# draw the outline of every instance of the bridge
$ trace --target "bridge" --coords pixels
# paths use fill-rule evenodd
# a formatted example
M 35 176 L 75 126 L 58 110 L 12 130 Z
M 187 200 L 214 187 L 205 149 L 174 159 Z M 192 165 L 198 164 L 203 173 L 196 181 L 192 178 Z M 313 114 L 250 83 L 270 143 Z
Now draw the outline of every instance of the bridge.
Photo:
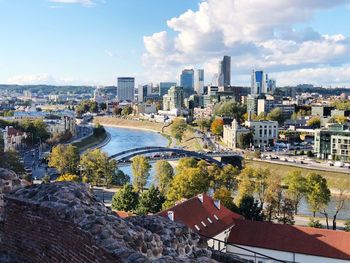
M 191 157 L 204 160 L 210 163 L 216 164 L 221 167 L 224 165 L 221 161 L 214 159 L 214 157 L 242 157 L 241 153 L 233 152 L 197 152 L 176 148 L 172 148 L 152 146 L 145 147 L 140 147 L 123 151 L 112 155 L 108 158 L 113 159 L 117 159 L 118 165 L 123 164 L 128 164 L 131 158 L 140 155 L 155 153 L 175 153 L 175 155 L 162 155 L 150 157 L 151 160 L 154 161 L 162 159 L 178 159 L 184 157 Z

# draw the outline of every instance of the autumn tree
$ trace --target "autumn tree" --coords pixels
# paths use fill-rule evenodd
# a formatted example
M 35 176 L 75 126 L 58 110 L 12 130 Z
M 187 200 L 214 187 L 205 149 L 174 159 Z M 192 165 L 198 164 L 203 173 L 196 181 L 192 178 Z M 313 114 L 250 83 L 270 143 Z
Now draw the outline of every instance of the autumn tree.
M 82 155 L 80 163 L 81 171 L 81 175 L 86 177 L 91 184 L 96 186 L 102 184 L 108 187 L 112 184 L 113 177 L 114 177 L 116 172 L 117 164 L 115 160 L 110 160 L 108 155 L 104 152 L 99 149 L 89 150 Z
M 133 185 L 134 189 L 138 192 L 143 191 L 144 188 L 147 183 L 147 181 L 148 177 L 149 179 L 151 166 L 145 156 L 137 156 L 132 159 L 132 163 L 131 168 L 132 166 L 133 180 Z
M 78 148 L 74 146 L 69 144 L 68 146 L 61 144 L 54 147 L 53 148 L 51 153 L 49 157 L 49 161 L 48 165 L 51 167 L 55 167 L 58 171 L 59 173 L 63 174 L 68 173 L 73 174 L 77 174 L 78 172 L 78 167 L 80 156 L 79 158 L 79 153 Z
M 246 167 L 246 168 L 242 170 L 238 177 L 238 189 L 235 202 L 236 202 L 237 206 L 245 196 L 253 196 L 255 188 L 254 184 L 251 182 L 253 182 L 254 174 L 254 169 L 250 167 Z
M 336 202 L 335 203 L 334 212 L 332 222 L 332 229 L 335 230 L 336 230 L 336 222 L 339 212 L 345 208 L 346 201 L 349 200 L 348 192 L 347 187 L 345 180 L 338 180 L 336 183 L 336 187 L 337 193 L 334 197 Z
M 56 181 L 57 182 L 65 182 L 63 181 L 70 182 L 78 182 L 80 181 L 79 176 L 72 174 L 67 173 L 67 174 L 62 175 L 57 178 Z
M 284 119 L 282 111 L 280 108 L 275 108 L 269 113 L 268 113 L 266 118 L 268 119 L 266 120 L 276 121 L 280 124 L 283 124 Z
M 232 192 L 226 188 L 225 187 L 221 187 L 215 191 L 213 196 L 215 200 L 220 200 L 221 204 L 232 211 L 238 211 L 238 209 L 236 205 L 235 205 L 233 201 Z
M 307 126 L 309 126 L 313 128 L 320 128 L 321 122 L 321 121 L 319 116 L 315 116 L 311 118 L 307 121 Z
M 180 118 L 176 118 L 173 122 L 170 127 L 170 129 L 172 136 L 180 142 L 181 142 L 184 134 L 188 127 L 188 126 L 184 120 Z
M 271 175 L 267 177 L 267 186 L 265 194 L 265 198 L 264 200 L 266 204 L 266 206 L 264 210 L 265 212 L 266 220 L 270 222 L 274 219 L 275 219 L 278 213 L 279 213 L 282 196 L 281 177 L 275 175 L 271 176 Z
M 218 136 L 218 137 L 222 135 L 223 131 L 223 127 L 224 123 L 223 119 L 219 118 L 218 118 L 214 120 L 211 125 L 211 131 L 214 135 Z
M 159 190 L 162 194 L 166 194 L 166 193 L 173 178 L 174 174 L 174 170 L 171 165 L 167 161 L 163 160 L 160 160 L 156 162 L 155 167 L 155 182 Z
M 292 202 L 294 206 L 294 210 L 295 214 L 297 214 L 299 205 L 302 199 L 306 195 L 307 191 L 307 185 L 306 178 L 302 176 L 300 171 L 292 171 L 283 179 L 284 183 L 287 188 L 286 191 L 286 195 Z

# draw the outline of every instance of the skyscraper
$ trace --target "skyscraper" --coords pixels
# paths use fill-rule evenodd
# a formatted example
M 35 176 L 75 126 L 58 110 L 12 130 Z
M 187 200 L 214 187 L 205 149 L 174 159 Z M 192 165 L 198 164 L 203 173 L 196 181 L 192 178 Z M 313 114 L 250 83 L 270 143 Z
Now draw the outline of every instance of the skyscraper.
M 163 96 L 163 110 L 168 111 L 176 109 L 182 109 L 182 108 L 184 105 L 184 95 L 183 88 L 181 87 L 172 86 L 169 90 L 167 94 Z
M 159 86 L 160 92 L 160 96 L 163 97 L 166 93 L 167 95 L 168 90 L 173 86 L 175 86 L 178 84 L 175 82 L 160 82 Z
M 118 100 L 121 101 L 125 100 L 134 101 L 135 91 L 135 78 L 129 77 L 119 77 L 118 80 L 117 90 L 118 94 Z
M 204 93 L 204 69 L 199 69 L 196 71 L 195 78 L 195 91 L 200 95 Z
M 188 90 L 192 89 L 193 91 L 194 87 L 194 70 L 192 69 L 184 69 L 181 74 L 180 77 L 180 86 L 183 87 L 184 90 L 188 89 Z
M 229 56 L 224 56 L 222 60 L 219 61 L 218 68 L 218 72 L 219 86 L 227 86 L 231 85 L 231 57 Z
M 253 70 L 252 72 L 251 81 L 251 94 L 254 95 L 259 95 L 263 93 L 267 93 L 267 87 L 266 83 L 267 79 L 267 74 L 265 75 L 263 71 L 257 71 Z

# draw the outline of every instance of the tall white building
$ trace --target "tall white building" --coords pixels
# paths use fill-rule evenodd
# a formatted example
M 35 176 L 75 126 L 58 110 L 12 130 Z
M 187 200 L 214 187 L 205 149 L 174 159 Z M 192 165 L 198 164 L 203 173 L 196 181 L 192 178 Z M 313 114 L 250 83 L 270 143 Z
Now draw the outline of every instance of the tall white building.
M 196 94 L 202 95 L 204 92 L 204 69 L 197 69 L 195 75 L 195 91 L 198 93 Z
M 121 101 L 127 100 L 130 101 L 134 101 L 135 91 L 135 78 L 129 77 L 119 77 L 118 80 L 117 90 L 118 94 L 118 100 Z

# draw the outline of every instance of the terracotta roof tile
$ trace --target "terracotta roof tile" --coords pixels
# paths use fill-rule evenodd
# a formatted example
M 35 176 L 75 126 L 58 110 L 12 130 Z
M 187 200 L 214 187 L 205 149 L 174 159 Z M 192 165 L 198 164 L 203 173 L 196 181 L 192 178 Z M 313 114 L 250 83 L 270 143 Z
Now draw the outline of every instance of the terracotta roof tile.
M 239 218 L 243 219 L 242 216 L 229 210 L 222 205 L 220 205 L 220 210 L 216 207 L 212 198 L 207 195 L 203 194 L 203 204 L 197 196 L 191 198 L 173 207 L 158 213 L 158 215 L 168 218 L 167 213 L 169 211 L 174 211 L 174 221 L 182 223 L 186 225 L 196 232 L 205 236 L 209 237 L 213 237 L 227 229 L 233 225 L 235 219 Z
M 342 231 L 338 231 L 306 227 L 276 224 L 265 222 L 260 222 L 244 220 L 236 220 L 235 225 L 232 229 L 228 239 L 229 243 L 254 247 L 305 254 L 331 258 L 350 260 L 350 233 Z

